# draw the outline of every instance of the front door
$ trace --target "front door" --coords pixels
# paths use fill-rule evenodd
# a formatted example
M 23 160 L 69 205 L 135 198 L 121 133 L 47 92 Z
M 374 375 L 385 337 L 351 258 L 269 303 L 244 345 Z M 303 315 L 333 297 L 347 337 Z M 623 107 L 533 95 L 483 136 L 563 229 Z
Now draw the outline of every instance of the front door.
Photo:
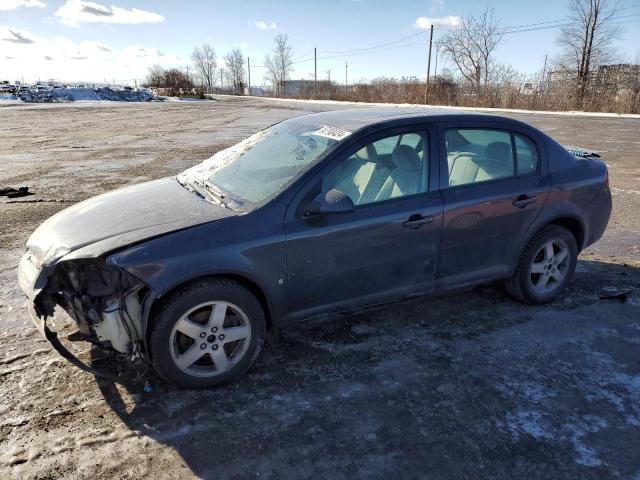
M 286 256 L 290 312 L 293 317 L 354 309 L 432 290 L 442 221 L 442 198 L 437 188 L 437 165 L 430 161 L 434 151 L 429 141 L 430 131 L 426 128 L 378 137 L 358 144 L 332 162 L 308 183 L 309 187 L 290 207 L 286 223 Z M 305 218 L 295 211 L 305 198 L 331 189 L 338 189 L 349 195 L 355 206 L 354 212 Z

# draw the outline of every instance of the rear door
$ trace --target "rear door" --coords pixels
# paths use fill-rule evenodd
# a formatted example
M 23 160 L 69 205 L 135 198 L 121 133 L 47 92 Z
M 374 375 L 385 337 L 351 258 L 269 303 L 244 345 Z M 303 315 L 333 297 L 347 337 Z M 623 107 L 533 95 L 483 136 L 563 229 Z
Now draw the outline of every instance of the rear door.
M 440 290 L 459 287 L 479 281 L 503 277 L 510 271 L 510 260 L 518 249 L 527 230 L 542 209 L 550 189 L 550 180 L 546 165 L 546 154 L 531 133 L 510 124 L 468 121 L 442 124 L 438 128 L 441 156 L 441 186 L 444 205 L 443 229 L 435 287 Z
M 435 132 L 428 126 L 398 129 L 369 137 L 346 151 L 308 182 L 289 207 L 286 216 L 286 259 L 288 275 L 287 289 L 292 317 L 305 317 L 335 311 L 349 310 L 414 294 L 431 292 L 433 285 L 442 221 L 442 200 L 438 188 L 438 163 L 432 139 Z M 304 218 L 297 207 L 320 192 L 337 187 L 351 197 L 355 205 L 354 212 Z

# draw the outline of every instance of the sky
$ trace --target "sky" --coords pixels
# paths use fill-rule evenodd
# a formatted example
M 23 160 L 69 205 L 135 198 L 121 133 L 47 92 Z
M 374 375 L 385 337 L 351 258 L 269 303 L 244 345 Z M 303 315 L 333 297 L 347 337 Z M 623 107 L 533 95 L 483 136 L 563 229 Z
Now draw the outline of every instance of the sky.
M 233 47 L 240 47 L 251 63 L 251 84 L 257 86 L 265 83 L 264 56 L 272 49 L 275 35 L 287 33 L 296 61 L 291 78 L 314 78 L 313 47 L 317 48 L 318 78 L 344 83 L 346 72 L 349 83 L 381 77 L 425 77 L 427 68 L 428 25 L 435 24 L 434 42 L 447 33 L 445 29 L 455 28 L 466 15 L 478 14 L 488 6 L 503 25 L 512 29 L 496 52 L 496 60 L 527 74 L 541 70 L 546 54 L 551 62 L 558 54 L 558 30 L 552 22 L 566 18 L 568 0 L 538 0 L 534 2 L 507 0 L 490 0 L 485 3 L 474 0 L 280 0 L 276 1 L 160 0 L 0 0 L 0 80 L 44 80 L 133 83 L 145 77 L 149 67 L 154 64 L 170 67 L 192 68 L 190 57 L 194 47 L 203 43 L 212 44 L 220 58 Z M 618 13 L 621 34 L 616 43 L 620 61 L 640 62 L 640 0 L 621 0 L 622 10 Z M 438 54 L 438 72 L 455 67 Z M 434 47 L 431 74 L 435 70 L 436 51 Z

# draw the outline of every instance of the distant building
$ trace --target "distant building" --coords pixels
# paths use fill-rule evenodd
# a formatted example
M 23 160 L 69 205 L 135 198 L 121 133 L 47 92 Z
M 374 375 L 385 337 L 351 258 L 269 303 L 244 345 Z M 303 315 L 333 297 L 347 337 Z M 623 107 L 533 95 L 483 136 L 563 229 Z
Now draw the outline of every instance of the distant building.
M 611 65 L 600 65 L 594 76 L 593 82 L 596 87 L 616 84 L 620 88 L 635 88 L 640 80 L 640 65 L 636 64 L 613 64 Z

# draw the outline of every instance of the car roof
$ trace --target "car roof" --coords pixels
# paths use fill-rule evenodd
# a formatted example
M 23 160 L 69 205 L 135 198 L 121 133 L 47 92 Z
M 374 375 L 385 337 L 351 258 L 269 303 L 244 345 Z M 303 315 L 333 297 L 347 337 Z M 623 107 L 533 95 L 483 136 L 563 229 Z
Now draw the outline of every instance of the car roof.
M 452 121 L 473 119 L 477 121 L 506 121 L 519 124 L 523 124 L 515 119 L 492 114 L 482 114 L 451 109 L 441 108 L 415 107 L 393 107 L 362 107 L 307 114 L 293 118 L 319 126 L 326 125 L 352 131 L 374 125 L 381 126 L 386 125 L 391 126 L 422 121 Z

